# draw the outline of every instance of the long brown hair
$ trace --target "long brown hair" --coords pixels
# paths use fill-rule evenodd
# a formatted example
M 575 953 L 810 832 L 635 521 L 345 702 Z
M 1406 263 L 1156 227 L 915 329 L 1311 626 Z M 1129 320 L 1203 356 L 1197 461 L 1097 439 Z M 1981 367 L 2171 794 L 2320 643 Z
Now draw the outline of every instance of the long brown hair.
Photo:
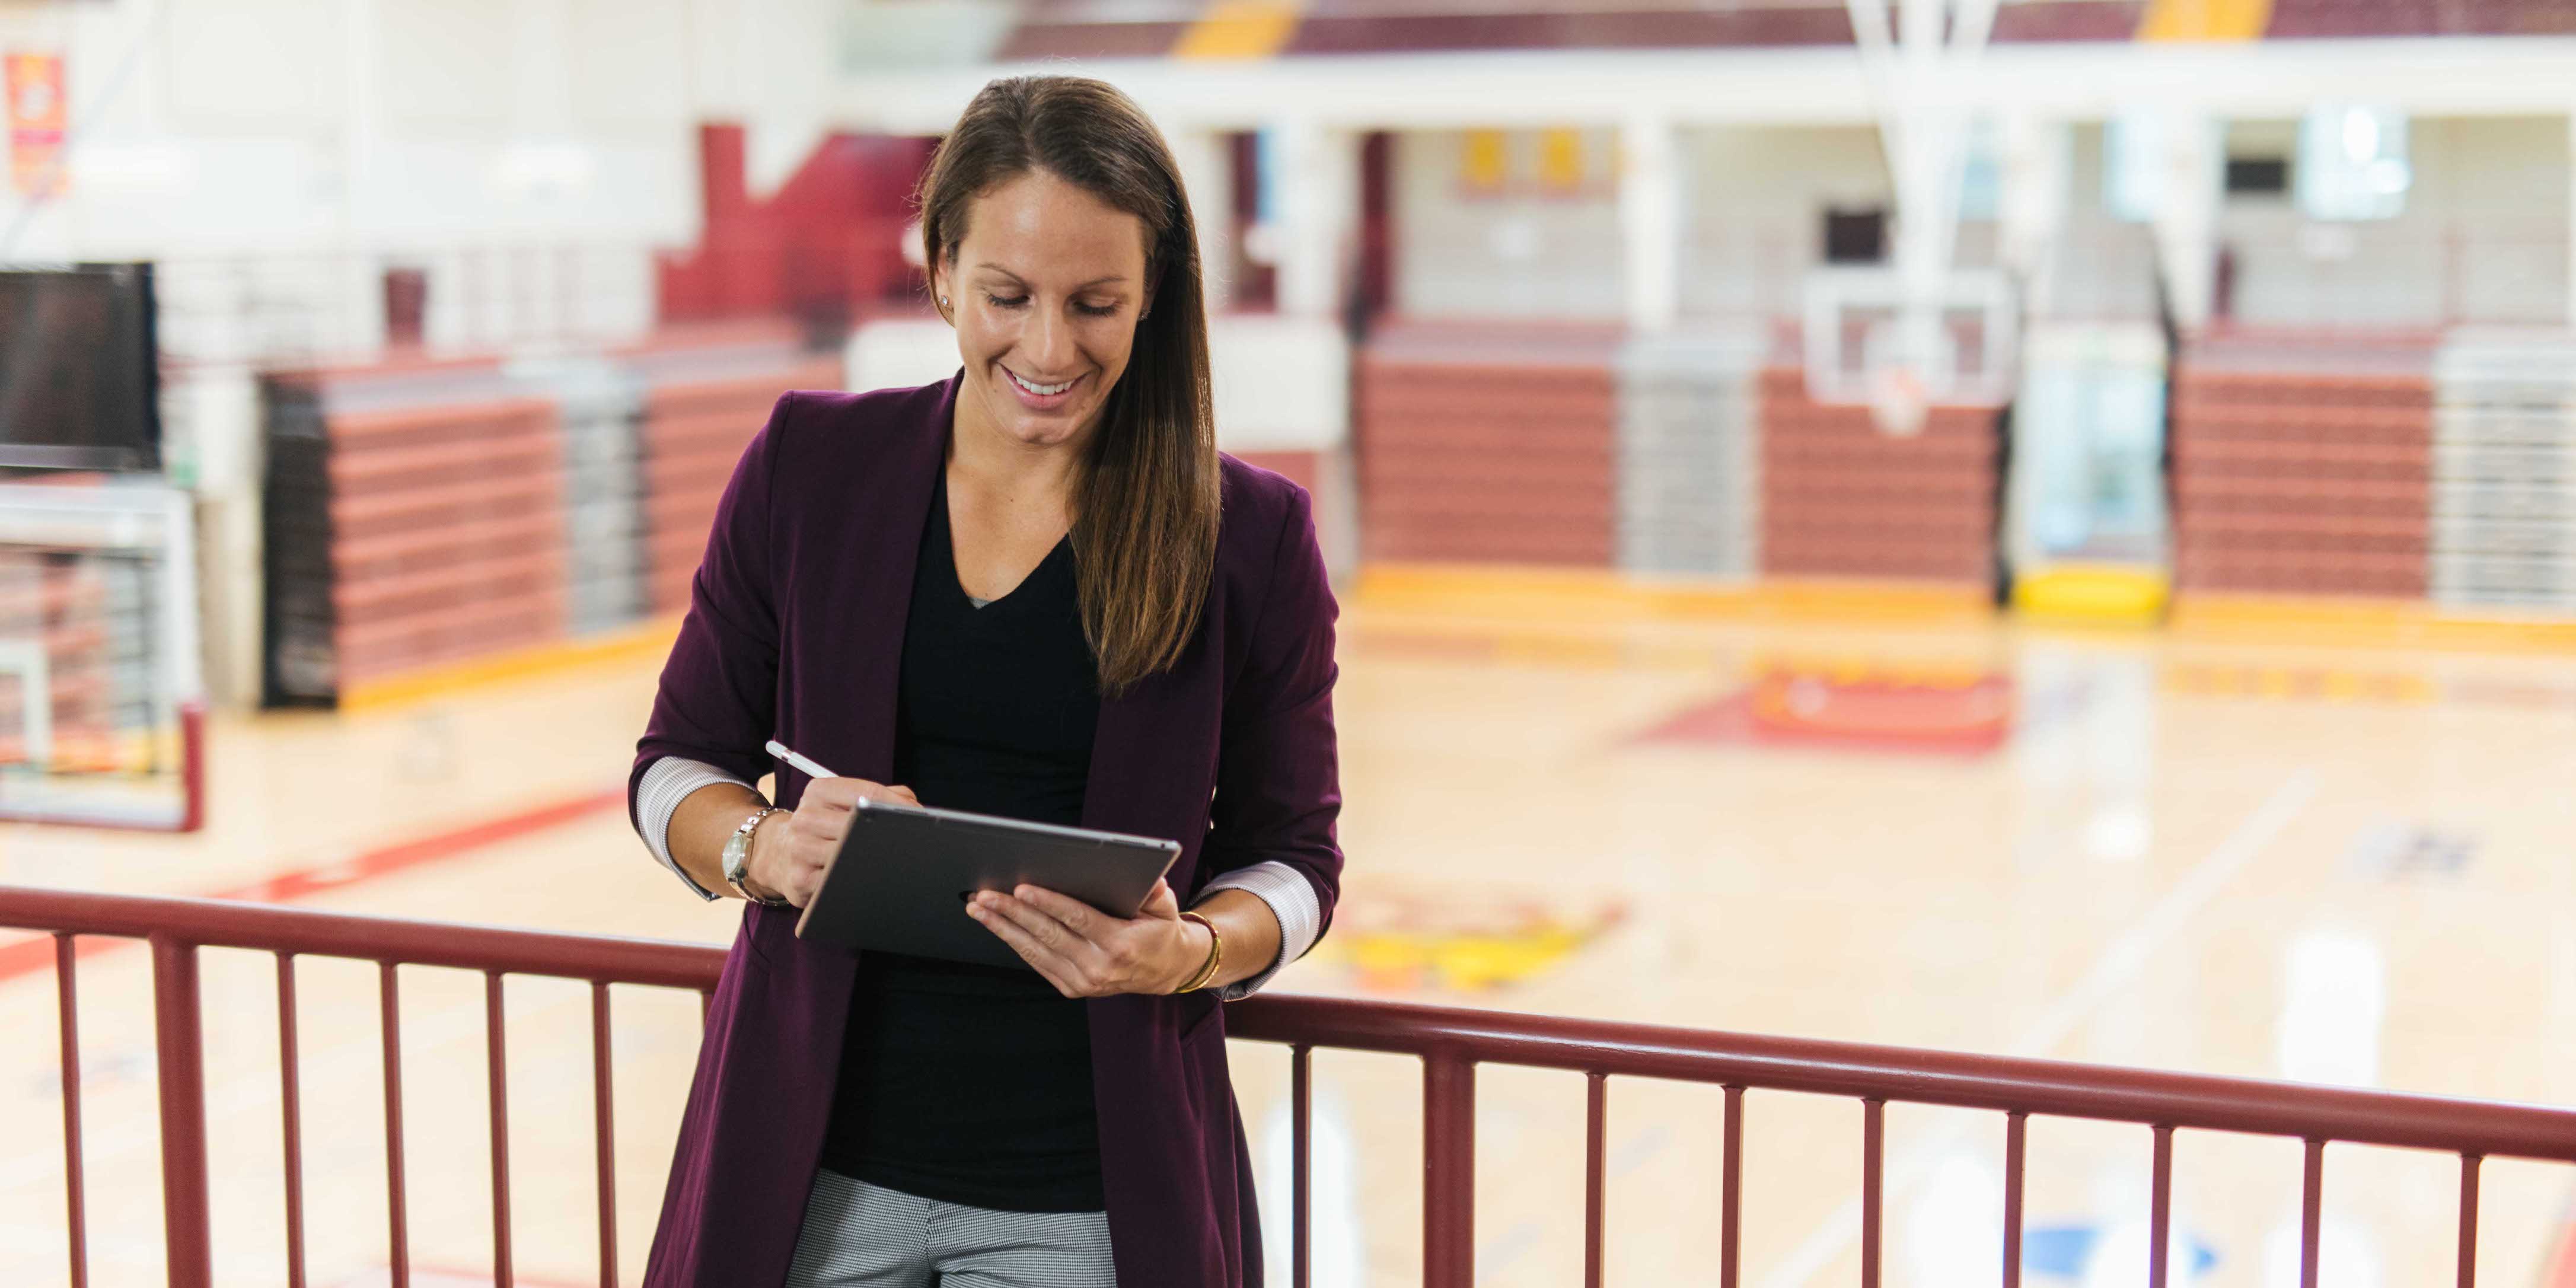
M 1099 80 L 1065 76 L 1026 76 L 991 81 L 975 96 L 939 148 L 917 192 L 926 264 L 953 265 L 973 198 L 1028 171 L 1043 170 L 1140 219 L 1146 238 L 1147 305 L 1139 318 L 1128 366 L 1107 399 L 1075 488 L 1072 535 L 1084 629 L 1096 656 L 1101 691 L 1112 696 L 1177 662 L 1196 629 L 1210 584 L 1219 522 L 1220 486 L 1201 275 L 1194 222 L 1172 152 L 1147 115 L 1126 94 Z

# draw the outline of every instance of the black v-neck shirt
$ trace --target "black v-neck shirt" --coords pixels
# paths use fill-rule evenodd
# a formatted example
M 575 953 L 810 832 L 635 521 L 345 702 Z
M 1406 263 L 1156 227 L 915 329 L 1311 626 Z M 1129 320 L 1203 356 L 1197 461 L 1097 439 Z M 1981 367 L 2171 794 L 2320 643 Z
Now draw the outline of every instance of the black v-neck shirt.
M 835 1172 L 925 1198 L 992 1209 L 1035 1212 L 1098 1211 L 1103 1207 L 1086 1003 L 1064 997 L 1034 971 L 862 952 L 821 1163 Z M 1099 706 L 1094 659 L 1081 627 L 1071 541 L 1060 541 L 1018 587 L 979 609 L 957 576 L 942 479 L 920 544 L 901 656 L 893 782 L 911 788 L 923 804 L 1060 825 L 1080 824 Z

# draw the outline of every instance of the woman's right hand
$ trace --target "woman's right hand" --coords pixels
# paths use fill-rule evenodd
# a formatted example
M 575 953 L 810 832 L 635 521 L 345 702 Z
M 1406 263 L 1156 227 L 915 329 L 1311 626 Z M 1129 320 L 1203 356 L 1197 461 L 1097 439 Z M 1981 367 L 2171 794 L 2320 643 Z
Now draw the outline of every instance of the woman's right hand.
M 878 800 L 914 806 L 921 804 L 909 788 L 850 778 L 810 780 L 795 810 L 775 812 L 763 820 L 753 835 L 744 874 L 746 887 L 756 894 L 774 894 L 800 909 L 809 901 L 848 830 L 854 808 L 860 800 Z

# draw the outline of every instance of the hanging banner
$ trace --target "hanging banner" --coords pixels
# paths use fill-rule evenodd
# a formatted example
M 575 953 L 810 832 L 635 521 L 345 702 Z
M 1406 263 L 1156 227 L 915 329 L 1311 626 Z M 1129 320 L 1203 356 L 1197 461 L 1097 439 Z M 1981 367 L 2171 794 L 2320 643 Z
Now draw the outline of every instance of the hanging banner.
M 13 189 L 28 196 L 60 196 L 66 177 L 60 165 L 67 122 L 63 59 L 57 54 L 10 53 L 5 56 L 5 78 Z

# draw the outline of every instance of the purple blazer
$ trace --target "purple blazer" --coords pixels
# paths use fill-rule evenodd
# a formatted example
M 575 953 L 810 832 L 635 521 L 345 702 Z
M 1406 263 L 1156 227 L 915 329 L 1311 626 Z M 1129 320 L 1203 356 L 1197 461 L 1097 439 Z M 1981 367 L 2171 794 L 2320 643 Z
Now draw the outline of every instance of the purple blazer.
M 775 770 L 779 804 L 793 807 L 807 780 L 762 750 L 771 736 L 851 775 L 883 781 L 892 769 L 899 659 L 917 549 L 941 469 L 958 378 L 938 385 L 857 395 L 792 392 L 781 399 L 727 484 L 630 779 L 629 798 L 651 760 L 684 755 L 752 781 Z M 1093 828 L 1172 838 L 1183 846 L 1170 877 L 1185 906 L 1214 874 L 1275 859 L 1312 881 L 1328 925 L 1339 882 L 1337 750 L 1331 712 L 1336 614 L 1305 492 L 1282 476 L 1223 458 L 1222 524 L 1203 622 L 1176 666 L 1101 704 L 1082 822 Z M 833 1096 L 857 954 L 795 938 L 795 910 L 748 906 L 713 999 L 644 1282 L 651 1288 L 735 1288 L 781 1284 L 790 1263 Z M 1252 1168 L 1228 1073 L 1221 1001 L 1201 991 L 1177 997 L 1130 995 L 1088 1001 L 1102 1170 L 1117 1278 L 1130 1288 L 1257 1288 L 1262 1279 Z

